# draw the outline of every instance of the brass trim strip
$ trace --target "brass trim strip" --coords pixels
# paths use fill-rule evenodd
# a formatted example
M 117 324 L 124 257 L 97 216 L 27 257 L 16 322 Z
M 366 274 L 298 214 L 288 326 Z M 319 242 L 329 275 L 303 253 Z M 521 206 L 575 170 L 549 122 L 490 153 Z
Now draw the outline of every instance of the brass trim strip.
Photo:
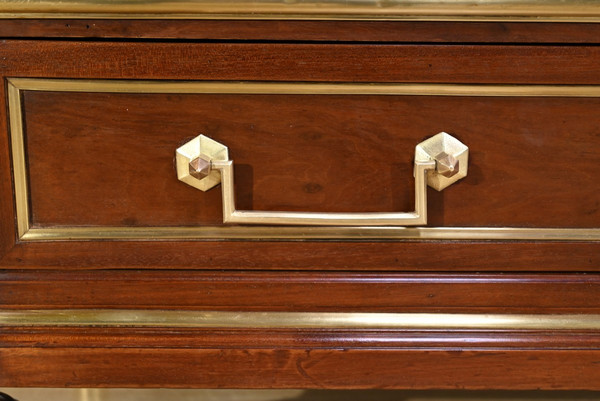
M 600 0 L 576 0 L 572 1 L 546 0 L 388 0 L 384 2 L 379 0 L 301 0 L 297 1 L 281 0 L 173 0 L 135 2 L 123 0 L 3 0 L 0 3 L 0 18 L 100 18 L 107 19 L 122 18 L 145 19 L 230 19 L 253 20 L 259 19 L 282 20 L 386 20 L 457 21 L 490 21 L 583 22 L 600 22 Z
M 9 122 L 11 129 L 11 143 L 13 163 L 13 170 L 15 185 L 14 191 L 17 220 L 18 236 L 21 237 L 26 234 L 29 229 L 29 209 L 27 179 L 27 172 L 23 126 L 21 96 L 20 89 L 9 82 L 7 89 L 8 95 Z
M 600 229 L 525 228 L 451 227 L 309 227 L 207 226 L 201 227 L 71 227 L 49 228 L 30 228 L 19 238 L 23 241 L 82 240 L 192 240 L 196 239 L 257 240 L 331 240 L 335 239 L 352 240 L 485 240 L 562 241 L 600 241 Z
M 526 85 L 474 84 L 380 83 L 334 83 L 231 81 L 165 81 L 119 80 L 60 79 L 48 78 L 7 78 L 9 86 L 14 86 L 16 90 L 75 92 L 156 94 L 274 94 L 297 95 L 352 95 L 461 96 L 496 97 L 600 97 L 600 85 Z
M 289 328 L 318 329 L 490 329 L 515 330 L 600 330 L 600 314 L 569 314 L 561 315 L 539 314 L 461 314 L 439 313 L 365 313 L 311 312 L 249 312 L 201 311 L 98 309 L 82 309 L 64 310 L 0 310 L 0 326 L 78 326 L 128 327 L 203 328 L 235 328 L 239 329 L 252 328 L 278 329 Z
M 31 78 L 8 78 L 8 102 L 10 117 L 10 130 L 12 143 L 18 230 L 20 241 L 58 240 L 120 240 L 227 239 L 288 240 L 327 239 L 362 240 L 424 239 L 433 240 L 519 240 L 542 241 L 600 241 L 600 228 L 575 228 L 455 227 L 261 227 L 227 226 L 176 227 L 76 227 L 36 228 L 30 226 L 25 151 L 21 104 L 21 92 L 25 90 L 43 91 L 122 93 L 169 93 L 270 94 L 402 95 L 417 96 L 480 96 L 484 97 L 517 96 L 548 97 L 600 97 L 600 85 L 503 85 L 427 84 L 394 84 L 271 82 L 224 82 L 109 80 L 86 80 Z

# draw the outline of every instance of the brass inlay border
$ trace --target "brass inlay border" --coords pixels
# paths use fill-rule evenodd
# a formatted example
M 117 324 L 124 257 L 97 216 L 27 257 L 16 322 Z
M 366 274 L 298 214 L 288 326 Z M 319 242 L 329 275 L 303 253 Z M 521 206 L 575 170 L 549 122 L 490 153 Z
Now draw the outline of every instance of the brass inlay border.
M 581 228 L 451 227 L 262 227 L 228 226 L 168 227 L 74 227 L 36 228 L 30 226 L 23 119 L 21 101 L 22 91 L 96 92 L 113 93 L 167 93 L 190 94 L 214 93 L 223 94 L 302 94 L 377 95 L 452 96 L 513 97 L 525 96 L 540 97 L 600 97 L 600 85 L 534 85 L 390 84 L 271 82 L 214 82 L 114 80 L 86 80 L 31 78 L 9 78 L 8 83 L 8 100 L 17 214 L 18 237 L 23 241 L 47 240 L 119 240 L 226 239 L 289 240 L 328 239 L 362 240 L 413 239 L 444 240 L 468 240 L 595 241 L 600 240 L 600 228 Z
M 600 229 L 543 229 L 527 228 L 427 227 L 358 227 L 272 227 L 242 226 L 207 226 L 205 227 L 71 227 L 49 228 L 28 228 L 20 238 L 23 241 L 52 240 L 184 240 L 207 239 L 248 240 L 328 240 L 336 239 L 347 240 L 504 240 L 547 241 L 600 241 Z
M 238 329 L 253 328 L 276 329 L 294 328 L 307 329 L 481 329 L 516 330 L 600 330 L 600 314 L 467 314 L 439 313 L 379 313 L 313 312 L 245 312 L 211 311 L 139 310 L 76 309 L 68 310 L 0 310 L 0 326 L 70 326 L 135 327 L 195 328 L 234 328 Z
M 118 18 L 139 19 L 231 19 L 254 20 L 258 19 L 281 20 L 401 20 L 437 21 L 505 21 L 568 22 L 600 22 L 600 0 L 574 0 L 570 1 L 552 0 L 342 0 L 295 0 L 187 0 L 139 1 L 117 0 L 1 0 L 0 5 L 0 18 L 93 18 L 114 19 Z

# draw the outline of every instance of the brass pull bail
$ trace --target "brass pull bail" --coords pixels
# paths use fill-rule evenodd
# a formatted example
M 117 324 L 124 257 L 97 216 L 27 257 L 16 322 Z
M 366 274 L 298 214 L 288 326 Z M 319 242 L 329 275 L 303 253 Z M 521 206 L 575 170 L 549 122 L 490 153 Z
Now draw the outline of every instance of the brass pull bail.
M 340 213 L 237 210 L 235 204 L 233 161 L 229 159 L 227 147 L 203 135 L 196 137 L 176 150 L 176 160 L 178 179 L 205 192 L 220 183 L 222 188 L 223 206 L 223 223 L 278 225 L 365 226 L 406 226 L 425 225 L 427 221 L 427 184 L 439 191 L 443 189 L 467 175 L 468 157 L 468 147 L 447 133 L 442 132 L 418 144 L 415 149 L 414 171 L 415 183 L 415 212 Z

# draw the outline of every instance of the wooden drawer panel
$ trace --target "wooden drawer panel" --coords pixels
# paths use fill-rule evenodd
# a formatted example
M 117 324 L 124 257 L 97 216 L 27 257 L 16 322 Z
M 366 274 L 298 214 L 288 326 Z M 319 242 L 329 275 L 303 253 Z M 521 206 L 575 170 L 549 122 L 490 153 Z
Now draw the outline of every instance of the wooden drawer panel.
M 596 270 L 599 229 L 598 184 L 593 175 L 600 87 L 594 64 L 600 54 L 594 46 L 473 46 L 127 43 L 7 41 L 1 45 L 7 55 L 3 69 L 10 100 L 14 180 L 17 211 L 13 207 L 8 163 L 4 165 L 3 266 L 151 267 L 391 270 Z M 283 228 L 223 227 L 219 189 L 204 194 L 177 181 L 173 166 L 174 149 L 200 132 L 227 145 L 236 164 L 237 202 L 241 209 L 349 212 L 413 210 L 412 165 L 414 145 L 439 131 L 451 132 L 471 148 L 470 176 L 441 193 L 429 190 L 429 227 L 423 229 Z M 335 243 L 287 243 L 143 242 L 164 239 L 343 240 Z M 458 241 L 443 245 L 444 255 L 430 261 L 422 256 L 437 248 L 436 239 Z M 521 240 L 517 242 L 460 243 L 464 241 Z M 20 213 L 17 231 L 9 218 Z M 68 240 L 60 245 L 32 240 Z M 92 241 L 105 239 L 129 241 L 124 243 Z M 545 240 L 576 242 L 534 243 Z M 72 57 L 72 63 L 65 65 L 60 61 Z M 10 148 L 4 135 L 4 153 Z M 358 244 L 346 240 L 373 241 Z
M 221 192 L 217 189 L 204 193 L 177 182 L 172 161 L 175 148 L 200 132 L 228 146 L 236 164 L 237 204 L 240 209 L 336 212 L 407 211 L 414 207 L 412 165 L 414 146 L 426 137 L 441 131 L 453 133 L 472 149 L 469 177 L 443 192 L 429 191 L 429 226 L 583 227 L 600 227 L 599 186 L 591 165 L 595 164 L 600 90 L 597 98 L 440 96 L 200 94 L 195 95 L 153 94 L 76 93 L 24 91 L 24 125 L 31 203 L 32 227 L 83 226 L 187 226 L 220 225 L 222 221 Z M 313 88 L 289 83 L 289 92 Z M 363 86 L 339 85 L 339 89 L 370 90 Z M 535 87 L 523 87 L 523 92 L 537 92 Z M 231 88 L 224 84 L 217 91 Z
M 463 45 L 459 32 L 444 44 L 396 44 L 401 40 L 416 40 L 407 24 L 342 23 L 347 33 L 337 37 L 336 23 L 321 22 L 327 39 L 353 40 L 352 26 L 371 32 L 362 43 L 269 43 L 11 40 L 0 41 L 0 328 L 0 385 L 22 386 L 428 388 L 598 389 L 598 268 L 600 261 L 598 183 L 594 176 L 600 96 L 599 47 L 576 45 Z M 236 164 L 238 207 L 257 210 L 370 211 L 411 211 L 413 146 L 443 129 L 454 134 L 472 149 L 469 176 L 440 194 L 430 190 L 428 228 L 371 228 L 225 227 L 221 222 L 221 191 L 200 192 L 178 182 L 173 168 L 174 149 L 200 132 L 226 144 Z M 212 25 L 222 28 L 211 39 L 244 37 L 243 29 L 255 29 L 258 40 L 277 30 L 239 22 L 229 34 L 219 22 L 149 23 L 145 34 L 165 37 L 190 23 L 189 39 L 197 39 Z M 553 25 L 526 32 L 526 26 L 484 24 L 480 41 L 534 41 Z M 275 38 L 312 40 L 309 22 L 298 22 L 304 31 L 295 36 L 284 21 Z M 570 35 L 565 24 L 563 40 L 595 41 L 591 25 Z M 33 25 L 12 22 L 0 28 L 4 37 L 14 37 L 13 29 Z M 54 20 L 44 30 L 62 36 Z M 137 23 L 119 25 L 125 37 Z

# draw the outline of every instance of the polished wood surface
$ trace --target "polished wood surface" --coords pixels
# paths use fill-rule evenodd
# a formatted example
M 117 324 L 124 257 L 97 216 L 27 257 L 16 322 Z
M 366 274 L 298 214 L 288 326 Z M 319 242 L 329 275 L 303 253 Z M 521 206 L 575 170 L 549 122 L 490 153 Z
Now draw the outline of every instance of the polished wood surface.
M 238 202 L 244 208 L 349 211 L 410 209 L 413 148 L 419 140 L 445 129 L 472 147 L 471 170 L 467 178 L 439 194 L 430 191 L 430 221 L 436 225 L 552 227 L 599 227 L 598 183 L 595 179 L 598 98 L 459 98 L 391 96 L 126 95 L 29 91 L 23 101 L 33 226 L 114 225 L 128 226 L 214 224 L 221 222 L 219 189 L 204 194 L 176 181 L 172 163 L 174 148 L 201 132 L 227 144 L 236 163 Z M 5 84 L 0 89 L 0 309 L 115 309 L 338 312 L 600 314 L 600 242 L 555 241 L 70 241 L 22 242 L 16 236 Z M 599 85 L 599 24 L 342 22 L 338 21 L 56 21 L 10 20 L 0 23 L 0 77 L 311 82 L 350 82 Z M 0 386 L 106 387 L 504 389 L 600 389 L 600 337 L 594 330 L 517 330 L 211 329 L 43 326 L 0 327 Z M 369 172 L 354 165 L 385 172 L 372 187 Z M 125 149 L 136 146 L 140 151 L 132 157 Z
M 6 112 L 0 112 L 0 122 L 3 134 L 0 135 L 0 198 L 3 200 L 0 203 L 0 254 L 4 255 L 14 246 L 16 238 L 16 228 L 15 221 L 16 211 L 14 205 L 12 171 L 10 152 L 10 140 L 8 136 L 8 118 Z M 7 110 L 5 85 L 0 85 L 0 110 Z
M 593 23 L 552 23 L 506 22 L 487 23 L 483 22 L 423 22 L 357 21 L 298 21 L 188 20 L 165 21 L 155 20 L 87 20 L 83 19 L 38 20 L 17 19 L 1 21 L 0 36 L 7 38 L 96 38 L 137 40 L 156 39 L 227 40 L 242 41 L 320 41 L 343 42 L 393 42 L 450 43 L 600 43 L 600 25 Z
M 16 243 L 3 257 L 1 266 L 5 269 L 125 269 L 136 268 L 159 269 L 193 269 L 210 270 L 233 269 L 238 270 L 383 271 L 407 271 L 464 272 L 493 271 L 582 272 L 597 273 L 600 262 L 600 244 L 592 241 L 588 242 L 468 241 L 388 241 L 378 242 L 284 241 L 180 241 L 78 241 L 56 242 L 40 242 Z
M 469 176 L 442 192 L 428 190 L 428 225 L 458 227 L 568 227 L 591 228 L 600 226 L 600 184 L 590 166 L 597 161 L 596 145 L 600 98 L 476 97 L 318 95 L 187 95 L 33 92 L 25 92 L 23 104 L 33 227 L 90 226 L 195 226 L 223 224 L 220 187 L 205 193 L 178 182 L 173 165 L 173 151 L 185 141 L 201 133 L 228 146 L 236 171 L 237 208 L 244 210 L 277 210 L 328 212 L 386 212 L 414 210 L 413 160 L 415 146 L 427 137 L 446 130 L 470 147 Z
M 600 313 L 600 276 L 586 274 L 464 274 L 458 275 L 434 273 L 393 274 L 373 273 L 246 272 L 148 271 L 141 270 L 123 271 L 46 271 L 13 271 L 0 273 L 0 304 L 6 309 L 44 309 L 95 308 L 277 311 L 332 311 L 457 313 Z
M 1 72 L 5 76 L 16 77 L 146 79 L 251 80 L 266 81 L 365 82 L 438 82 L 525 84 L 600 84 L 597 66 L 600 50 L 597 46 L 554 45 L 516 45 L 502 46 L 466 44 L 431 45 L 403 44 L 337 44 L 333 52 L 331 46 L 308 43 L 241 43 L 163 42 L 24 40 L 7 40 L 0 43 L 0 50 L 3 55 Z
M 10 350 L 0 348 L 0 360 L 10 357 L 11 363 L 3 367 L 3 376 L 0 383 L 15 386 L 44 386 L 48 383 L 60 383 L 66 387 L 158 387 L 181 388 L 199 387 L 208 388 L 294 388 L 361 389 L 370 388 L 439 389 L 497 389 L 530 390 L 542 388 L 555 390 L 570 389 L 599 390 L 600 372 L 597 366 L 599 350 L 581 349 L 575 352 L 564 349 L 539 349 L 535 350 L 513 349 L 504 350 L 496 348 L 472 350 L 468 347 L 423 349 L 366 348 L 350 347 L 346 350 L 311 347 L 284 348 L 280 349 L 254 347 L 248 343 L 240 347 L 200 348 L 125 347 L 97 348 L 93 347 L 57 348 L 22 347 Z M 218 342 L 222 344 L 224 337 L 220 336 Z
M 338 98 L 339 107 L 333 107 L 325 97 L 312 97 L 309 105 L 293 97 L 278 98 L 282 120 L 272 119 L 273 98 L 254 96 L 239 97 L 225 103 L 242 117 L 252 101 L 263 102 L 255 114 L 238 120 L 229 109 L 211 103 L 211 96 L 174 96 L 156 106 L 157 95 L 55 94 L 25 94 L 31 172 L 46 178 L 31 181 L 33 222 L 42 225 L 65 224 L 189 224 L 199 217 L 197 205 L 210 205 L 204 221 L 218 222 L 219 192 L 201 193 L 175 181 L 171 165 L 173 148 L 203 130 L 230 145 L 234 159 L 242 161 L 239 194 L 243 206 L 276 209 L 280 207 L 334 209 L 408 209 L 412 147 L 419 140 L 442 129 L 453 131 L 473 148 L 471 176 L 444 193 L 431 193 L 431 219 L 438 224 L 456 224 L 585 227 L 594 226 L 599 216 L 593 170 L 585 167 L 595 159 L 593 150 L 596 99 L 552 99 L 396 97 Z M 308 81 L 599 84 L 597 67 L 600 51 L 594 46 L 389 45 L 361 45 L 194 43 L 15 41 L 2 42 L 4 76 L 102 78 Z M 3 240 L 6 247 L 0 263 L 6 268 L 101 268 L 304 269 L 472 271 L 598 271 L 599 243 L 455 242 L 444 244 L 442 255 L 436 242 L 325 243 L 239 242 L 109 242 L 15 243 L 9 166 L 4 167 Z M 376 144 L 390 140 L 405 152 L 394 168 L 384 167 L 385 179 L 377 186 L 395 188 L 390 191 L 354 191 L 352 170 L 339 167 L 343 159 L 350 157 L 359 165 L 366 160 L 349 145 L 361 145 L 373 155 L 377 151 L 360 135 L 368 135 Z M 263 179 L 265 166 L 243 148 L 251 145 L 263 159 L 276 157 L 249 140 L 256 131 L 288 148 L 290 170 L 265 173 L 289 190 L 282 194 Z M 319 168 L 290 149 L 299 145 L 323 160 L 331 158 L 337 163 L 325 171 L 336 180 L 319 178 Z M 119 163 L 129 163 L 120 144 L 136 142 L 130 132 L 142 134 L 142 144 L 153 162 L 138 154 L 124 170 Z M 162 112 L 162 120 L 176 122 L 177 130 L 162 129 L 153 119 Z M 158 174 L 143 174 L 149 168 L 160 168 L 159 186 L 142 184 Z M 323 135 L 346 135 L 352 142 L 325 139 Z M 199 109 L 182 110 L 198 102 L 210 110 L 211 116 Z M 158 147 L 143 136 L 148 132 L 160 139 Z M 173 200 L 183 200 L 190 208 L 173 207 Z M 90 138 L 99 139 L 90 150 L 85 148 Z M 316 128 L 310 110 L 319 110 Z M 219 121 L 217 111 L 230 118 L 228 122 Z M 381 170 L 379 158 L 367 161 Z M 369 174 L 358 170 L 363 185 Z M 79 165 L 60 165 L 70 158 Z M 87 152 L 93 152 L 93 160 L 83 160 Z M 343 112 L 343 107 L 354 107 L 352 114 Z M 110 181 L 125 173 L 127 180 Z M 388 159 L 399 160 L 386 149 Z M 153 109 L 152 119 L 142 113 Z M 345 152 L 331 151 L 335 144 Z M 380 108 L 391 113 L 373 113 Z M 343 204 L 346 196 L 355 202 Z M 374 126 L 380 119 L 384 129 Z M 68 197 L 72 189 L 79 197 Z M 369 203 L 354 201 L 366 197 Z M 85 184 L 86 177 L 96 185 Z M 280 135 L 291 130 L 293 136 Z

